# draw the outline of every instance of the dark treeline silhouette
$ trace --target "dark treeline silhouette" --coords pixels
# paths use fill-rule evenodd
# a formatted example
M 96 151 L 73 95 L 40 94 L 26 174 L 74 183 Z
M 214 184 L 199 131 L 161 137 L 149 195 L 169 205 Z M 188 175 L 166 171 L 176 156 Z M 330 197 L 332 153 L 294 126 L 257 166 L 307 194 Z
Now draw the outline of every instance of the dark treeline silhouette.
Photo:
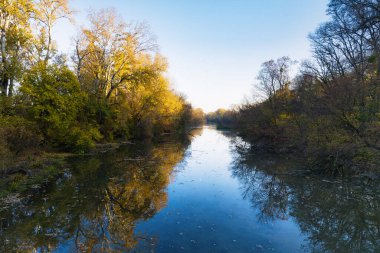
M 68 5 L 68 0 L 47 1 L 43 0 L 29 1 L 25 0 L 13 1 L 0 2 L 0 50 L 0 161 L 3 166 L 17 158 L 26 157 L 48 147 L 80 152 L 86 152 L 97 143 L 136 138 L 150 138 L 167 133 L 183 131 L 186 125 L 202 123 L 202 114 L 198 111 L 193 112 L 191 105 L 181 96 L 171 89 L 169 81 L 166 77 L 167 62 L 158 52 L 154 38 L 143 23 L 125 23 L 113 9 L 91 11 L 88 16 L 88 25 L 84 27 L 77 27 L 78 32 L 73 41 L 73 47 L 69 55 L 61 54 L 56 48 L 52 32 L 56 24 L 62 19 L 73 20 L 73 12 Z
M 228 129 L 233 127 L 234 123 L 234 111 L 231 110 L 219 109 L 214 112 L 208 113 L 206 116 L 206 121 L 209 123 L 214 124 L 218 127 L 221 128 L 226 128 Z
M 362 0 L 358 1 L 342 0 L 331 0 L 326 10 L 331 20 L 322 24 L 309 37 L 312 45 L 313 59 L 302 62 L 300 70 L 295 78 L 290 78 L 290 69 L 294 63 L 288 56 L 263 63 L 257 79 L 259 82 L 257 86 L 266 97 L 263 101 L 244 104 L 233 110 L 219 114 L 217 123 L 232 126 L 243 138 L 251 143 L 253 149 L 281 153 L 303 155 L 306 159 L 308 166 L 333 175 L 344 175 L 354 173 L 372 172 L 379 168 L 380 148 L 380 0 Z M 207 116 L 211 122 L 217 113 Z

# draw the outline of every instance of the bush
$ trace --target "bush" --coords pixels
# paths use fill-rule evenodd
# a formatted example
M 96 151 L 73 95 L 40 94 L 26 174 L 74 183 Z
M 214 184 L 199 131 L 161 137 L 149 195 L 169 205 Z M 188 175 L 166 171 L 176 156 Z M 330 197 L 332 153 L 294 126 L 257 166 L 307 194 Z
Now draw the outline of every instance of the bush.
M 42 143 L 43 138 L 37 126 L 34 122 L 30 121 L 18 116 L 8 116 L 4 117 L 0 117 L 0 145 L 3 150 L 4 151 L 8 150 L 16 154 L 20 154 L 27 150 L 35 149 Z
M 71 127 L 69 134 L 67 138 L 66 145 L 71 148 L 73 148 L 75 152 L 82 153 L 88 151 L 95 146 L 95 140 L 99 140 L 103 137 L 102 136 L 97 128 L 91 127 L 90 127 L 83 129 L 79 127 L 73 127 L 72 129 Z

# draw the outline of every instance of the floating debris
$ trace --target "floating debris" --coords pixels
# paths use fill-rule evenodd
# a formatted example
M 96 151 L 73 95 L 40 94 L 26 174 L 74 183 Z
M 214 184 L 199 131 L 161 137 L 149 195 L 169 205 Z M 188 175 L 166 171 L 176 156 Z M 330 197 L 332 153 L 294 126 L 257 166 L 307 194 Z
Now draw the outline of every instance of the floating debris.
M 13 205 L 21 202 L 22 198 L 21 198 L 19 193 L 11 193 L 13 194 L 9 194 L 1 200 L 2 203 L 6 205 Z
M 261 245 L 259 244 L 255 246 L 257 247 L 256 248 L 260 250 L 263 250 L 265 248 Z

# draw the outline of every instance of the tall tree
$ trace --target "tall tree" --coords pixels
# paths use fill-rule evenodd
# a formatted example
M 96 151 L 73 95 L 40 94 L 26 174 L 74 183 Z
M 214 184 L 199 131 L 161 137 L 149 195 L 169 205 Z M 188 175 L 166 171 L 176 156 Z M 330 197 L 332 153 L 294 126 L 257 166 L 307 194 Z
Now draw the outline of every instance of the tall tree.
M 12 95 L 13 91 L 13 85 L 22 64 L 21 55 L 23 47 L 27 43 L 27 38 L 30 32 L 29 20 L 33 9 L 33 2 L 26 0 L 6 0 L 0 2 L 0 24 L 1 36 L 0 40 L 1 60 L 0 76 L 1 82 L 1 93 L 3 96 Z
M 109 100 L 113 95 L 117 97 L 116 90 L 125 88 L 128 83 L 134 82 L 148 78 L 153 77 L 162 71 L 162 66 L 155 64 L 146 60 L 145 54 L 152 52 L 155 47 L 154 41 L 148 32 L 145 26 L 141 24 L 134 26 L 128 25 L 122 21 L 113 9 L 108 9 L 89 13 L 90 27 L 82 30 L 76 40 L 76 49 L 73 57 L 78 77 L 81 81 L 82 87 L 99 99 Z
M 259 81 L 259 89 L 263 91 L 267 97 L 271 97 L 275 95 L 277 91 L 286 88 L 290 83 L 290 68 L 295 62 L 288 57 L 284 56 L 276 60 L 271 60 L 263 63 L 261 69 L 257 78 Z
M 360 38 L 362 40 L 361 44 L 365 43 L 367 45 L 361 49 L 363 50 L 370 50 L 370 54 L 371 54 L 376 63 L 377 77 L 380 77 L 380 0 L 359 0 L 355 1 L 345 0 L 331 0 L 328 6 L 328 13 L 332 18 L 333 22 L 337 27 L 336 31 L 339 31 L 342 35 Z
M 272 60 L 264 62 L 257 78 L 259 82 L 257 86 L 259 90 L 261 90 L 268 99 L 270 103 L 272 109 L 274 110 L 276 106 L 276 99 L 277 101 L 276 95 L 279 91 L 283 91 L 288 89 L 290 85 L 291 81 L 290 74 L 290 68 L 296 62 L 285 56 L 276 60 Z
M 319 74 L 324 73 L 324 81 L 333 80 L 340 77 L 354 74 L 358 80 L 369 79 L 374 72 L 379 79 L 380 75 L 380 0 L 361 0 L 357 1 L 341 0 L 331 0 L 328 6 L 327 12 L 331 16 L 331 20 L 321 25 L 310 37 L 311 38 L 314 57 L 318 65 L 317 69 Z
M 56 24 L 58 20 L 66 18 L 71 20 L 73 11 L 71 9 L 68 5 L 68 0 L 39 0 L 36 4 L 36 9 L 34 17 L 38 22 L 37 22 L 40 29 L 40 42 L 42 42 L 39 48 L 39 55 L 45 63 L 46 65 L 52 57 L 52 55 L 55 49 L 53 43 L 52 33 L 54 25 Z

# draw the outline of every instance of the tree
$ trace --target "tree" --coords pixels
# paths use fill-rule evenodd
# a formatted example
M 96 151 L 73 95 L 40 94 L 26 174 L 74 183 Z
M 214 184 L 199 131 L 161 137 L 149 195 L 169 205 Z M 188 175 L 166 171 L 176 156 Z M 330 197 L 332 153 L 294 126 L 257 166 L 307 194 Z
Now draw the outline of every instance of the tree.
M 287 152 L 293 149 L 304 153 L 306 158 L 310 161 L 309 166 L 336 175 L 367 171 L 377 167 L 380 148 L 380 113 L 380 91 L 379 86 L 380 60 L 380 2 L 376 0 L 330 0 L 327 12 L 331 18 L 328 22 L 322 23 L 310 37 L 313 56 L 312 60 L 304 61 L 301 66 L 301 73 L 293 80 L 293 84 L 290 88 L 289 68 L 291 64 L 289 58 L 283 57 L 276 61 L 272 60 L 264 63 L 258 77 L 260 89 L 265 93 L 266 97 L 263 101 L 241 106 L 237 114 L 235 126 L 243 137 L 250 141 L 257 150 L 268 150 L 278 152 Z
M 378 115 L 380 94 L 378 87 L 380 68 L 380 21 L 379 17 L 380 11 L 380 2 L 376 0 L 349 1 L 345 0 L 331 0 L 328 7 L 328 13 L 331 17 L 330 21 L 321 25 L 310 37 L 312 42 L 314 57 L 316 64 L 308 64 L 306 71 L 320 78 L 320 84 L 324 93 L 324 106 L 336 119 L 351 136 L 357 138 L 367 146 L 378 149 L 378 137 L 373 132 L 379 119 Z
M 1 86 L 1 94 L 4 96 L 12 96 L 13 92 L 13 86 L 16 78 L 19 78 L 22 66 L 22 54 L 30 34 L 30 28 L 29 21 L 31 13 L 33 10 L 33 5 L 30 1 L 24 0 L 15 1 L 13 0 L 7 0 L 0 3 L 0 24 L 1 36 L 0 40 L 1 56 L 1 68 L 0 72 Z
M 259 82 L 258 88 L 265 93 L 265 94 L 269 99 L 276 95 L 277 91 L 282 90 L 289 87 L 290 83 L 290 67 L 296 62 L 285 56 L 275 60 L 271 60 L 263 63 L 261 67 L 262 67 L 257 78 Z
M 380 77 L 380 0 L 361 0 L 357 1 L 341 0 L 331 0 L 328 6 L 328 14 L 332 17 L 333 23 L 337 26 L 340 33 L 345 36 L 356 37 L 358 42 L 356 45 L 361 44 L 366 44 L 361 50 L 369 50 L 369 53 L 376 64 L 377 77 Z M 346 57 L 350 55 L 347 54 Z
M 40 45 L 36 45 L 37 51 L 38 51 L 39 61 L 43 60 L 47 65 L 52 56 L 55 49 L 53 45 L 52 31 L 54 26 L 58 20 L 66 18 L 66 19 L 70 19 L 73 12 L 68 5 L 68 0 L 38 0 L 36 4 L 36 10 L 34 14 L 34 19 L 38 21 L 38 26 L 40 30 Z
M 133 25 L 124 23 L 112 8 L 96 12 L 91 12 L 89 16 L 90 26 L 81 30 L 75 41 L 76 46 L 73 58 L 76 73 L 80 82 L 82 90 L 89 94 L 90 100 L 96 104 L 96 120 L 101 126 L 103 134 L 112 140 L 114 135 L 118 137 L 150 137 L 155 134 L 165 132 L 179 124 L 183 105 L 182 100 L 170 88 L 170 83 L 164 76 L 167 69 L 167 60 L 155 51 L 156 46 L 151 35 L 144 24 Z
M 128 132 L 133 133 L 134 136 L 141 136 L 148 137 L 154 135 L 154 131 L 159 133 L 168 131 L 174 128 L 179 121 L 183 106 L 183 102 L 178 95 L 171 90 L 169 81 L 160 74 L 158 77 L 142 81 L 138 79 L 131 81 L 128 86 L 118 90 L 118 103 L 112 105 L 119 112 L 117 118 L 117 123 L 125 122 L 123 129 L 129 129 Z M 157 59 L 155 64 L 160 64 Z
M 92 140 L 100 138 L 100 136 L 96 129 L 86 126 L 82 127 L 78 121 L 78 117 L 80 112 L 84 106 L 86 99 L 86 94 L 81 92 L 79 83 L 75 75 L 65 66 L 60 66 L 55 64 L 47 66 L 42 61 L 29 71 L 22 81 L 20 90 L 24 97 L 25 102 L 28 105 L 30 117 L 37 122 L 39 126 L 46 138 L 56 145 L 63 145 L 74 148 L 85 149 L 92 145 Z
M 154 48 L 154 43 L 146 29 L 146 27 L 140 24 L 133 27 L 123 22 L 112 8 L 95 12 L 89 14 L 90 27 L 82 30 L 76 40 L 76 49 L 73 57 L 78 77 L 81 82 L 82 88 L 95 96 L 99 99 L 109 100 L 112 96 L 116 96 L 116 90 L 125 88 L 128 83 L 143 80 L 152 76 L 162 71 L 161 66 L 149 64 L 144 58 L 146 53 Z

